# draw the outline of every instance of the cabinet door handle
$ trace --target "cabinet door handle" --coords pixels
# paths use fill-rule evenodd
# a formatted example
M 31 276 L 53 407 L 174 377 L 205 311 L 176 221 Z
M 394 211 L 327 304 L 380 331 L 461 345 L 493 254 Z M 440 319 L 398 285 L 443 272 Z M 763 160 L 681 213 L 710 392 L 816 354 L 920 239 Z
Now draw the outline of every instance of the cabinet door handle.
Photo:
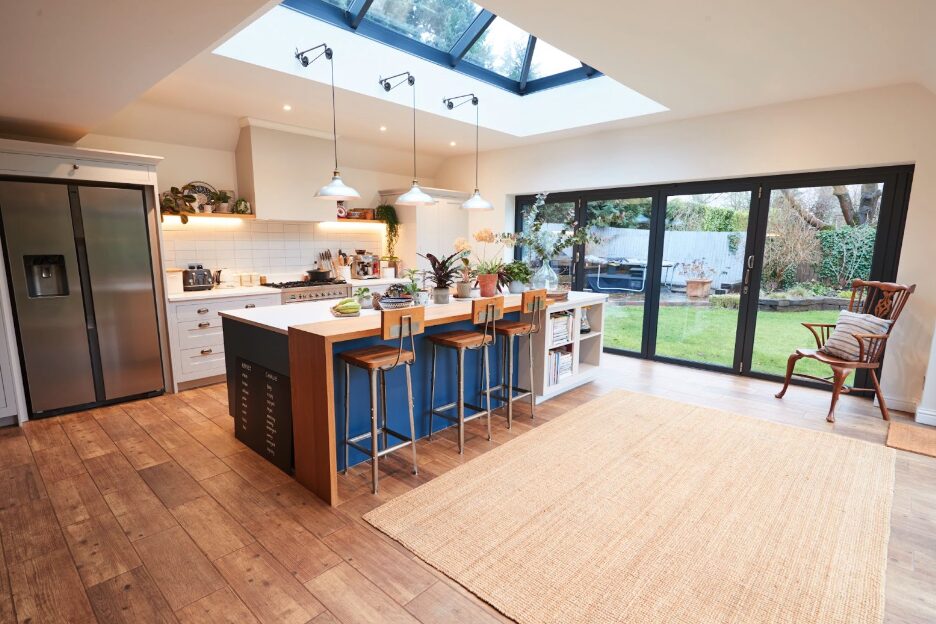
M 209 311 L 209 309 L 207 308 L 199 308 L 197 311 L 198 314 L 207 314 Z
M 202 349 L 200 353 L 203 355 L 207 355 L 212 353 L 212 349 L 210 348 L 204 348 L 206 349 Z
M 206 321 L 204 321 L 199 323 L 198 324 L 198 328 L 206 328 L 210 327 L 210 322 Z
M 245 308 L 255 308 L 256 306 L 257 305 L 253 303 L 249 303 L 245 305 Z

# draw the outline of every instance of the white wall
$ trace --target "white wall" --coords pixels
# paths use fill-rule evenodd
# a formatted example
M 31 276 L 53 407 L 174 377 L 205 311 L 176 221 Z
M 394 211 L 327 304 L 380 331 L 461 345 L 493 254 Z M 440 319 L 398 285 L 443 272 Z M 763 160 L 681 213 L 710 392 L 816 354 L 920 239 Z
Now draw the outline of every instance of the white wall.
M 895 408 L 912 411 L 920 397 L 936 316 L 936 282 L 932 269 L 932 246 L 936 225 L 936 95 L 917 85 L 902 85 L 580 137 L 486 153 L 481 156 L 480 184 L 483 195 L 497 204 L 494 212 L 472 214 L 471 228 L 513 229 L 513 196 L 538 192 L 637 185 L 908 163 L 916 163 L 907 227 L 900 260 L 898 280 L 919 285 L 894 333 L 885 361 L 884 392 Z M 435 175 L 438 186 L 471 189 L 473 169 L 470 156 L 447 160 Z

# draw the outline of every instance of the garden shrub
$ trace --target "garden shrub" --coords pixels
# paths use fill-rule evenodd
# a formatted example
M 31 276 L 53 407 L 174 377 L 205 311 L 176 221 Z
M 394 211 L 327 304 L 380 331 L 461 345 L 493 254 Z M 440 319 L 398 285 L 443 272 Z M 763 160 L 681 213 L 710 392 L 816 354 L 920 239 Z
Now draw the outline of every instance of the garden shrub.
M 819 277 L 839 287 L 844 287 L 854 279 L 868 279 L 870 275 L 876 232 L 876 227 L 868 225 L 854 227 L 847 226 L 819 231 L 817 235 L 820 242 L 822 256 L 819 266 Z
M 740 305 L 740 294 L 734 293 L 728 293 L 730 294 L 714 295 L 709 295 L 709 302 L 712 307 L 728 309 L 738 309 Z

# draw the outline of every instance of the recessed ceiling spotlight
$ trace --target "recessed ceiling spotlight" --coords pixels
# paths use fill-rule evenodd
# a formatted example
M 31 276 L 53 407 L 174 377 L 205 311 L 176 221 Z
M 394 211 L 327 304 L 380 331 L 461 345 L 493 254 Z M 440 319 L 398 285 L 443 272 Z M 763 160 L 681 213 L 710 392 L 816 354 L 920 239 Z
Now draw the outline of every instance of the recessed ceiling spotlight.
M 288 111 L 287 112 L 292 110 L 292 108 L 290 104 L 284 104 L 282 108 L 283 108 L 284 111 Z
M 454 147 L 456 146 L 456 142 L 454 141 L 450 141 L 449 145 L 452 147 Z
M 379 127 L 380 132 L 385 132 L 387 131 L 387 127 L 383 125 Z

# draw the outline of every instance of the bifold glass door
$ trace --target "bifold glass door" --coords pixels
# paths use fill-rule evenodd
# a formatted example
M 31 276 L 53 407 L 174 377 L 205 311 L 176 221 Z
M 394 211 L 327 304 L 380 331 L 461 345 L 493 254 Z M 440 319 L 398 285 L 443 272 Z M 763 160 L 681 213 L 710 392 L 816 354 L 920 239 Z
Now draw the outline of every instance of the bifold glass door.
M 582 290 L 608 294 L 611 305 L 606 307 L 604 343 L 608 348 L 637 353 L 641 353 L 645 304 L 647 299 L 650 228 L 653 198 L 645 197 L 589 200 L 585 202 L 586 222 L 592 234 L 601 240 L 585 244 L 583 260 L 584 277 Z
M 815 340 L 802 323 L 834 323 L 841 309 L 846 308 L 852 279 L 894 280 L 913 167 L 893 167 L 837 172 L 775 176 L 752 179 L 554 194 L 548 197 L 546 214 L 549 227 L 560 228 L 569 215 L 596 240 L 562 252 L 549 262 L 559 274 L 561 287 L 608 294 L 604 330 L 605 349 L 614 352 L 770 378 L 783 376 L 789 355 L 798 347 L 815 347 Z M 829 374 L 820 364 L 803 360 L 796 371 L 821 376 Z M 522 211 L 534 198 L 518 198 L 518 227 L 522 227 Z
M 662 258 L 658 263 L 658 290 L 655 347 L 654 354 L 659 357 L 729 368 L 734 367 L 740 314 L 740 296 L 745 267 L 745 254 L 752 196 L 752 190 L 673 195 L 665 196 L 664 231 Z

